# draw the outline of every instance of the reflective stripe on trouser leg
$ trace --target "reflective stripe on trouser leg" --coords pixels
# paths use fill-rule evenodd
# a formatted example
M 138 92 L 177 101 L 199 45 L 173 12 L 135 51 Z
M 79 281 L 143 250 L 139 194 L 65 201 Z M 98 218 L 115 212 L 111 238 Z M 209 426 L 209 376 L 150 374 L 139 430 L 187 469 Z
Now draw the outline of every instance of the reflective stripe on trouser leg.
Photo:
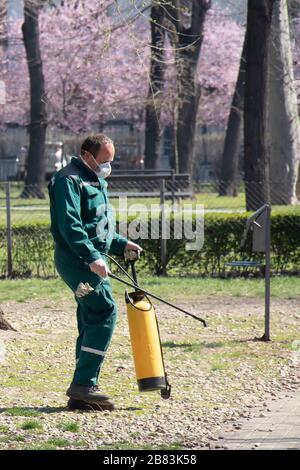
M 102 356 L 105 356 L 105 352 L 100 350 L 98 350 L 84 346 L 81 346 L 81 351 L 83 351 L 90 352 L 90 353 Z

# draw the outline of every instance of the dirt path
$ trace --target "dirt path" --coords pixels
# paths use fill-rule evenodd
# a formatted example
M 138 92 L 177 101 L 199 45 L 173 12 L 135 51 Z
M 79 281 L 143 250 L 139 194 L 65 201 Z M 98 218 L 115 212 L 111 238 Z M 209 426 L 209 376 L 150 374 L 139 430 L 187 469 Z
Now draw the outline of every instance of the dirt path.
M 5 348 L 5 364 L 0 364 L 0 449 L 49 449 L 140 449 L 144 448 L 197 449 L 220 444 L 219 436 L 225 425 L 239 422 L 252 416 L 252 410 L 269 398 L 275 398 L 283 391 L 290 394 L 299 388 L 300 382 L 298 349 L 300 336 L 299 320 L 300 300 L 272 301 L 272 343 L 257 342 L 263 331 L 263 299 L 214 298 L 208 301 L 182 302 L 182 306 L 206 318 L 209 324 L 208 328 L 165 307 L 158 306 L 158 315 L 168 375 L 173 388 L 170 400 L 162 400 L 158 393 L 140 394 L 137 390 L 125 312 L 121 300 L 118 323 L 102 372 L 100 386 L 112 396 L 118 408 L 114 413 L 87 413 L 67 411 L 65 392 L 73 372 L 76 329 L 73 300 L 57 304 L 50 300 L 2 304 L 7 318 L 19 332 L 0 332 L 0 340 Z

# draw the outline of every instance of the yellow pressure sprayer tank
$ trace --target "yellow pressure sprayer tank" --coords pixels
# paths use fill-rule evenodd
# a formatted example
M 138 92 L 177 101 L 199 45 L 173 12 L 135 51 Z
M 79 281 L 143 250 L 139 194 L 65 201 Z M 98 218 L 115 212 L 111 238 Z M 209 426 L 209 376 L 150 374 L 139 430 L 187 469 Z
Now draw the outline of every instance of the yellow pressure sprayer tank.
M 169 398 L 170 394 L 170 388 L 165 371 L 158 325 L 156 315 L 152 304 L 146 295 L 138 291 L 130 293 L 125 292 L 125 297 L 127 308 L 127 313 L 131 343 L 134 360 L 136 375 L 139 391 L 148 391 L 161 390 L 161 394 L 163 398 Z
M 148 295 L 162 302 L 170 307 L 174 308 L 202 323 L 206 327 L 207 325 L 205 320 L 187 311 L 144 289 L 139 286 L 134 263 L 139 257 L 139 250 L 125 250 L 124 254 L 125 260 L 130 262 L 132 270 L 132 278 L 128 273 L 115 259 L 106 253 L 101 254 L 111 259 L 130 280 L 130 283 L 110 272 L 108 276 L 136 290 L 130 293 L 125 290 L 125 298 L 127 306 L 127 314 L 131 344 L 134 360 L 135 368 L 139 392 L 160 390 L 161 397 L 165 399 L 169 398 L 171 394 L 171 385 L 169 384 L 165 368 L 158 324 L 154 308 L 148 297 Z

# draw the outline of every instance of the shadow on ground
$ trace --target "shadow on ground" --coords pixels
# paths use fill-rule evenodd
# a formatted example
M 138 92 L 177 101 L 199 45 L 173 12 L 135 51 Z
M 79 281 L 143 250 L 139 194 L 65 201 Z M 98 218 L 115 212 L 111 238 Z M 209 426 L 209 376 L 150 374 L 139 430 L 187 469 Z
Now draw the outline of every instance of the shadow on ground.
M 35 417 L 37 414 L 42 413 L 49 414 L 70 411 L 75 411 L 70 409 L 66 406 L 52 407 L 48 407 L 14 407 L 0 408 L 0 414 L 5 413 L 8 415 L 12 416 Z M 121 407 L 116 409 L 116 411 L 139 411 L 144 409 L 139 407 Z M 86 411 L 96 411 L 94 410 L 83 410 Z M 75 410 L 78 411 L 84 411 L 82 410 Z

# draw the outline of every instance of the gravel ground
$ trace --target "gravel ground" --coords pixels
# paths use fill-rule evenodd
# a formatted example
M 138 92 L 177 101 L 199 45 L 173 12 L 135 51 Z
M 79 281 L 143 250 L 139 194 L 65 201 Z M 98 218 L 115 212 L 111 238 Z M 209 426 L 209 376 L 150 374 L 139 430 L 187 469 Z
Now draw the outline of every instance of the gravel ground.
M 65 392 L 73 373 L 76 330 L 74 300 L 61 302 L 58 306 L 51 300 L 3 303 L 2 307 L 8 320 L 18 329 L 17 333 L 0 331 L 0 345 L 6 349 L 5 363 L 0 364 L 0 449 L 197 449 L 213 447 L 225 424 L 237 422 L 241 417 L 250 418 L 252 409 L 267 398 L 276 398 L 279 392 L 296 390 L 300 383 L 299 361 L 300 317 L 300 300 L 272 301 L 272 342 L 266 343 L 257 340 L 263 332 L 263 308 L 261 299 L 228 299 L 211 299 L 207 302 L 182 302 L 181 306 L 208 319 L 209 327 L 205 329 L 197 322 L 160 304 L 157 309 L 168 375 L 172 386 L 172 397 L 163 401 L 158 393 L 139 394 L 137 389 L 131 353 L 124 302 L 119 298 L 119 318 L 111 346 L 102 370 L 100 387 L 114 398 L 118 409 L 113 412 L 72 412 L 67 410 Z

